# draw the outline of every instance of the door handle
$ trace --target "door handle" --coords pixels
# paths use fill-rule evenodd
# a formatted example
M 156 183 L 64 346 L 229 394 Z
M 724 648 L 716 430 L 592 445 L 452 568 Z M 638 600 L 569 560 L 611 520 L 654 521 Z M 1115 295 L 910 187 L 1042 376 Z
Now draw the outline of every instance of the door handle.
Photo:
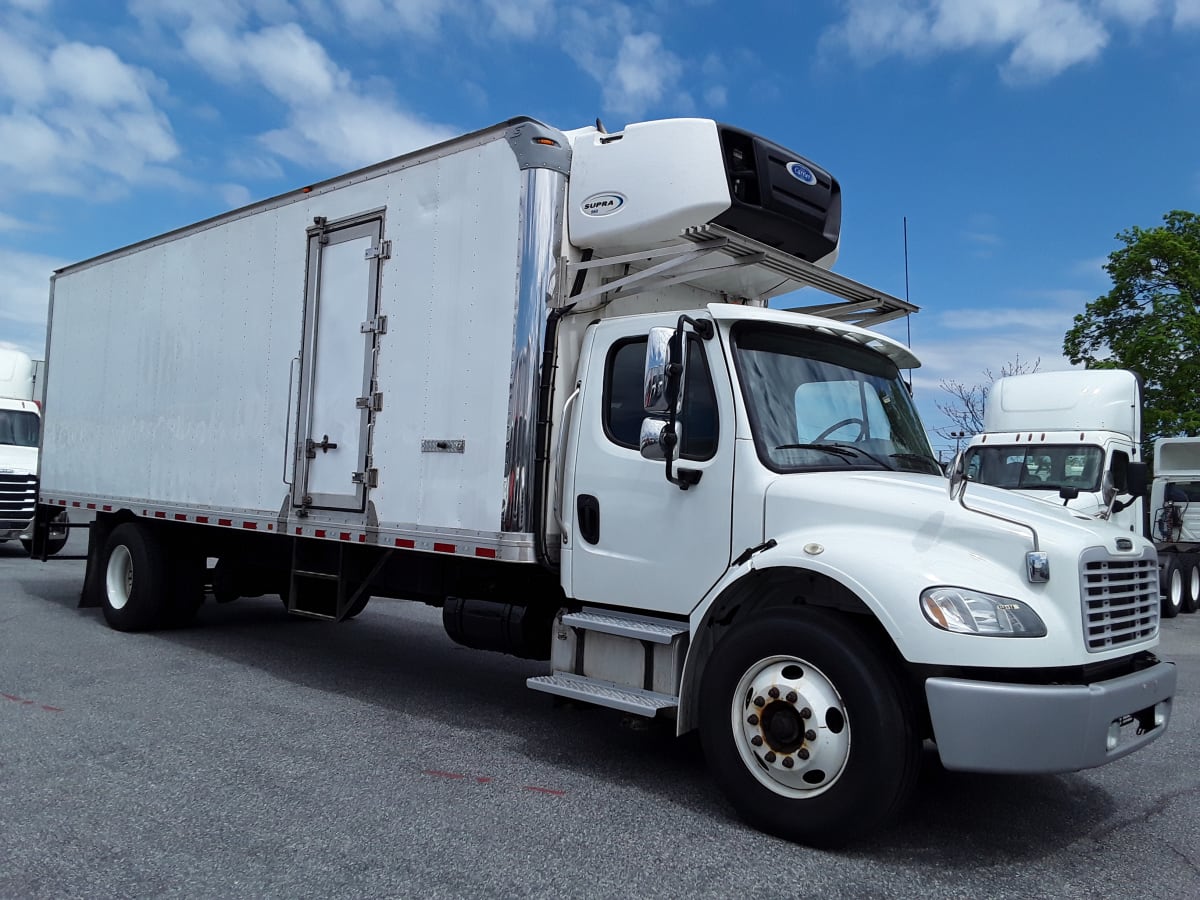
M 580 536 L 591 545 L 598 543 L 600 535 L 600 508 L 598 499 L 594 495 L 581 494 L 577 499 L 577 522 Z
M 310 438 L 306 440 L 306 457 L 310 459 L 316 458 L 316 450 L 319 449 L 324 453 L 331 449 L 335 449 L 339 446 L 336 442 L 330 442 L 327 434 L 324 434 L 321 442 L 315 442 Z

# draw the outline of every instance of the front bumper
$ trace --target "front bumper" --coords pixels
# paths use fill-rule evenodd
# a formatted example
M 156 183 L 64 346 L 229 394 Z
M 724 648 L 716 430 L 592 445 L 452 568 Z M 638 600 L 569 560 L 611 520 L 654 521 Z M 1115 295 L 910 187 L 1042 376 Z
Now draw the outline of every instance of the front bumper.
M 999 773 L 1049 773 L 1068 772 L 1104 765 L 1147 745 L 1166 731 L 1177 674 L 1173 663 L 1158 662 L 1151 667 L 1106 681 L 1084 685 L 1035 685 L 986 682 L 944 677 L 928 678 L 925 688 L 935 739 L 943 765 L 950 770 Z

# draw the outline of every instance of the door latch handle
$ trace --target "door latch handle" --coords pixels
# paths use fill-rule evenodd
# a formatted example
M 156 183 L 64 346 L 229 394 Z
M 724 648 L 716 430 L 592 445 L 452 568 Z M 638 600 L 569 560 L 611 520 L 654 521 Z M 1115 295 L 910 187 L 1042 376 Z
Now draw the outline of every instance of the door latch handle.
M 315 442 L 310 438 L 306 440 L 306 457 L 313 460 L 316 456 L 316 450 L 319 449 L 324 453 L 332 449 L 336 449 L 339 445 L 335 442 L 330 442 L 327 434 L 324 434 L 321 442 Z

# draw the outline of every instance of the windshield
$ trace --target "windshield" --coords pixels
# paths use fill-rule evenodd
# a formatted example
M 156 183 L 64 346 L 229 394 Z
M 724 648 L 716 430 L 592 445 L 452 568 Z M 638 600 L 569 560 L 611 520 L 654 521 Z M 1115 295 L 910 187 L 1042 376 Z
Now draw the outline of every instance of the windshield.
M 761 460 L 776 471 L 846 468 L 890 469 L 942 475 L 897 367 L 882 355 L 839 338 L 778 327 L 744 324 L 734 330 L 735 359 Z
M 968 480 L 1009 489 L 1043 490 L 1056 492 L 1063 488 L 1072 488 L 1082 492 L 1100 491 L 1105 451 L 1101 447 L 1092 445 L 977 445 L 966 451 L 965 467 Z
M 40 421 L 36 413 L 16 410 L 0 410 L 0 445 L 12 445 L 24 447 L 37 447 L 39 439 L 39 427 Z

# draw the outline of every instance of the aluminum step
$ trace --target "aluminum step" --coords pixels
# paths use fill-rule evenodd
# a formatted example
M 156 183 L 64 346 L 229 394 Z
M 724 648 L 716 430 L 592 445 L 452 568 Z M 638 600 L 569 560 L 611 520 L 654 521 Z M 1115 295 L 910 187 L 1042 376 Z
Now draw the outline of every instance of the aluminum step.
M 686 623 L 606 612 L 586 611 L 575 613 L 568 613 L 562 617 L 563 623 L 568 626 L 661 644 L 670 644 L 677 636 L 689 634 L 689 627 Z
M 559 672 L 551 675 L 527 678 L 527 686 L 532 689 L 616 709 L 633 714 L 653 718 L 660 710 L 677 708 L 678 697 L 623 686 L 566 673 Z

